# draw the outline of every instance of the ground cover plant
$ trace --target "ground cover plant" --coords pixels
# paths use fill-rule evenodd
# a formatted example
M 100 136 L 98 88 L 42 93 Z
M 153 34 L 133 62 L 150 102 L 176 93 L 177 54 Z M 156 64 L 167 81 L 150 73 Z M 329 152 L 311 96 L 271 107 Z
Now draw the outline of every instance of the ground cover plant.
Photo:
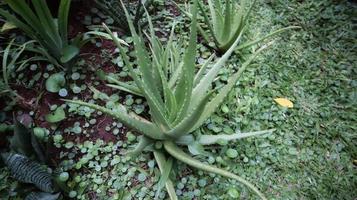
M 236 49 L 227 53 L 216 51 L 213 37 L 206 41 L 197 25 L 183 11 L 194 12 L 193 1 L 155 1 L 155 11 L 143 15 L 145 21 L 151 17 L 152 21 L 143 31 L 132 28 L 131 33 L 123 33 L 110 15 L 92 1 L 72 1 L 68 22 L 69 39 L 84 32 L 101 37 L 90 38 L 66 73 L 36 53 L 25 50 L 23 44 L 32 48 L 32 38 L 18 28 L 14 28 L 5 18 L 0 18 L 2 27 L 0 36 L 2 68 L 1 82 L 5 88 L 1 94 L 0 133 L 3 138 L 15 138 L 14 130 L 19 123 L 13 116 L 28 130 L 33 128 L 33 136 L 47 143 L 45 152 L 51 155 L 49 161 L 43 162 L 30 154 L 22 158 L 19 151 L 14 150 L 11 140 L 0 140 L 1 153 L 6 156 L 10 152 L 18 154 L 17 160 L 29 159 L 41 164 L 55 178 L 61 188 L 51 193 L 53 199 L 174 199 L 176 194 L 177 199 L 259 199 L 254 187 L 268 199 L 355 199 L 356 177 L 356 138 L 355 134 L 356 114 L 356 55 L 353 26 L 356 6 L 352 1 L 263 1 L 257 0 L 252 8 L 245 30 L 236 45 L 248 44 L 263 38 L 272 31 L 291 26 L 298 27 L 243 49 Z M 41 192 L 36 185 L 17 178 L 22 172 L 13 170 L 0 161 L 0 199 L 24 199 L 30 192 Z M 207 173 L 205 168 L 196 169 L 196 166 L 216 166 L 211 172 L 215 172 L 219 168 L 237 175 L 242 179 L 235 180 L 233 175 L 229 178 L 213 173 Z M 204 30 L 208 30 L 202 11 L 210 11 L 205 1 L 199 1 L 197 20 Z M 181 86 L 203 87 L 207 89 L 181 95 L 174 91 Z M 179 122 L 202 115 L 202 120 L 191 120 L 176 134 L 169 135 Z M 225 100 L 215 106 L 207 106 L 226 88 Z M 175 101 L 193 107 L 202 106 L 206 109 L 187 109 L 183 106 L 172 106 Z M 199 84 L 213 69 L 217 69 L 206 85 Z M 57 11 L 59 3 L 50 2 L 49 7 L 50 11 Z M 1 3 L 1 8 L 14 14 L 5 3 Z M 128 121 L 144 126 L 144 130 L 138 130 L 138 126 L 131 125 Z M 153 66 L 153 71 L 146 73 L 144 66 Z M 244 180 L 252 183 L 253 187 L 246 187 Z M 185 101 L 180 97 L 190 97 L 192 101 Z M 189 112 L 171 112 L 176 109 Z M 191 9 L 181 10 L 189 4 Z M 258 54 L 265 45 L 270 46 Z M 22 188 L 26 188 L 27 193 L 20 192 Z M 4 159 L 9 163 L 15 159 Z M 194 32 L 197 26 L 197 40 Z M 19 147 L 29 147 L 28 143 Z M 233 80 L 239 74 L 239 80 Z M 102 23 L 108 24 L 104 29 Z M 181 87 L 187 90 L 191 87 Z

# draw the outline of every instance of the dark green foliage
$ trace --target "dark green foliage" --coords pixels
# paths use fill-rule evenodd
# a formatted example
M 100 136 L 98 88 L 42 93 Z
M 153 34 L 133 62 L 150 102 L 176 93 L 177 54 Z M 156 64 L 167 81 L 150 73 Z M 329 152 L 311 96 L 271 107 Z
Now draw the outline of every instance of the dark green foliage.
M 4 1 L 8 4 L 12 11 L 16 13 L 17 15 L 12 14 L 4 9 L 0 9 L 0 14 L 17 27 L 26 33 L 27 36 L 39 43 L 40 47 L 30 48 L 26 49 L 40 54 L 46 57 L 49 61 L 58 66 L 69 66 L 69 62 L 78 55 L 80 47 L 81 47 L 88 41 L 83 39 L 81 34 L 77 35 L 72 41 L 69 41 L 68 36 L 68 18 L 71 0 L 61 0 L 58 10 L 58 14 L 57 19 L 53 17 L 49 9 L 45 0 L 32 0 L 30 5 L 26 1 L 10 0 Z
M 10 139 L 10 146 L 11 150 L 15 152 L 26 156 L 30 158 L 33 158 L 43 163 L 45 163 L 45 161 L 44 148 L 42 143 L 38 141 L 38 140 L 34 135 L 32 130 L 28 128 L 24 125 L 14 118 L 14 134 Z
M 35 186 L 45 192 L 49 192 L 49 193 L 53 192 L 53 184 L 51 176 L 47 171 L 48 170 L 36 162 L 32 161 L 26 157 L 22 155 L 18 154 L 6 153 L 1 154 L 1 155 L 7 166 L 10 170 L 13 177 L 21 182 L 34 184 Z
M 27 128 L 27 127 L 14 118 L 14 135 L 10 139 L 10 146 L 11 152 L 1 153 L 2 160 L 7 168 L 9 169 L 12 177 L 20 182 L 32 184 L 44 192 L 33 192 L 28 195 L 25 199 L 40 199 L 44 200 L 53 199 L 57 199 L 60 193 L 56 194 L 50 194 L 58 188 L 55 185 L 55 181 L 52 176 L 48 171 L 46 164 L 46 159 L 44 145 L 34 134 L 32 129 Z M 31 187 L 26 187 L 22 189 L 31 189 Z
M 102 11 L 107 13 L 113 19 L 117 26 L 126 32 L 130 33 L 129 27 L 125 14 L 123 7 L 120 1 L 121 0 L 95 0 L 96 4 L 100 7 Z M 143 14 L 145 13 L 144 6 L 146 7 L 147 8 L 151 5 L 153 1 L 149 0 L 145 1 L 144 5 L 141 2 L 143 1 L 139 0 L 135 1 L 135 4 L 133 1 L 125 0 L 123 2 L 125 6 L 134 17 L 133 18 L 133 23 L 136 29 L 137 29 L 143 25 Z
M 31 134 L 30 130 L 21 123 L 18 120 L 14 119 L 15 123 L 14 130 L 14 135 L 11 137 L 10 142 L 10 147 L 14 152 L 25 155 L 26 156 L 31 156 L 33 151 L 32 152 L 31 138 Z
M 11 88 L 12 78 L 14 78 L 15 74 L 28 66 L 30 62 L 35 61 L 45 60 L 47 59 L 40 56 L 35 56 L 28 58 L 23 55 L 24 50 L 33 44 L 36 41 L 29 41 L 24 43 L 20 45 L 15 43 L 13 38 L 8 44 L 4 50 L 0 52 L 1 62 L 1 66 L 0 87 L 0 97 L 3 97 L 5 102 L 6 102 L 6 106 L 3 110 L 10 110 L 17 102 L 17 100 L 22 98 L 16 91 Z
M 42 192 L 31 192 L 30 194 L 26 196 L 25 200 L 54 200 L 58 199 L 59 195 L 59 193 L 55 194 L 51 194 Z

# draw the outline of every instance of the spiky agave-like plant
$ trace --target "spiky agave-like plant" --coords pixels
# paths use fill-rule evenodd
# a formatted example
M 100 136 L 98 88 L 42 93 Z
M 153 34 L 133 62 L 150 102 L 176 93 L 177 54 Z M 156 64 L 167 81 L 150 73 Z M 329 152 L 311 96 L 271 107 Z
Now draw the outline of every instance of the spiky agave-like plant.
M 143 135 L 136 148 L 131 153 L 141 152 L 147 145 L 155 144 L 156 147 L 162 145 L 164 148 L 154 148 L 154 156 L 162 174 L 159 185 L 165 185 L 171 199 L 177 199 L 172 180 L 168 177 L 172 167 L 172 159 L 174 158 L 192 167 L 236 180 L 250 188 L 263 199 L 267 198 L 252 184 L 237 175 L 225 170 L 203 163 L 187 154 L 179 145 L 188 138 L 194 138 L 191 133 L 201 126 L 214 112 L 234 86 L 243 71 L 266 46 L 264 46 L 251 55 L 249 59 L 244 62 L 237 72 L 231 75 L 226 85 L 216 90 L 211 90 L 211 86 L 219 71 L 228 59 L 240 41 L 241 34 L 235 41 L 225 54 L 209 67 L 205 65 L 199 72 L 195 73 L 195 62 L 197 39 L 197 0 L 195 0 L 193 8 L 190 38 L 188 46 L 183 56 L 183 60 L 176 65 L 173 72 L 171 60 L 179 52 L 172 50 L 173 38 L 173 30 L 166 46 L 161 44 L 155 34 L 149 17 L 150 35 L 148 36 L 150 43 L 150 53 L 146 47 L 143 38 L 137 34 L 127 11 L 125 11 L 132 34 L 135 48 L 134 52 L 138 67 L 134 68 L 117 37 L 106 27 L 107 32 L 111 35 L 113 40 L 119 48 L 122 57 L 129 70 L 130 75 L 134 81 L 137 93 L 145 97 L 150 108 L 151 122 L 131 112 L 127 112 L 122 104 L 111 109 L 97 105 L 77 100 L 64 100 L 68 102 L 90 107 L 112 116 L 130 128 Z M 263 131 L 237 135 L 203 135 L 196 142 L 205 145 L 214 143 L 219 140 L 231 140 L 252 135 L 267 133 Z
M 123 11 L 123 7 L 120 1 L 118 0 L 95 0 L 95 2 L 99 7 L 99 8 L 110 16 L 118 26 L 126 32 L 130 32 L 130 30 L 125 16 L 125 12 Z M 129 11 L 131 11 L 135 17 L 133 19 L 133 24 L 134 24 L 137 31 L 139 27 L 144 24 L 141 20 L 143 19 L 144 11 L 144 6 L 148 7 L 153 4 L 153 0 L 148 0 L 144 1 L 140 0 L 137 0 L 134 4 L 133 1 L 126 1 L 126 5 L 127 9 L 129 6 Z M 135 5 L 130 5 L 133 4 Z
M 4 0 L 7 4 L 16 15 L 11 13 L 6 10 L 0 8 L 0 15 L 6 18 L 7 20 L 26 33 L 27 36 L 38 42 L 40 46 L 33 48 L 27 48 L 26 50 L 42 55 L 55 65 L 61 67 L 71 67 L 70 63 L 79 53 L 80 48 L 88 42 L 88 39 L 84 39 L 82 34 L 79 34 L 71 40 L 68 39 L 68 19 L 70 8 L 71 0 L 61 0 L 59 5 L 57 18 L 53 17 L 47 4 L 46 0 L 31 0 L 31 4 L 30 4 L 23 0 L 20 1 L 16 0 Z
M 257 0 L 239 0 L 239 4 L 237 0 L 207 0 L 209 10 L 205 8 L 200 0 L 198 5 L 199 5 L 200 12 L 203 16 L 203 23 L 207 26 L 207 30 L 198 24 L 198 30 L 208 45 L 211 41 L 211 37 L 214 43 L 216 51 L 223 53 L 227 51 L 232 45 L 237 38 L 244 32 L 248 22 L 252 10 Z M 252 41 L 249 41 L 238 46 L 236 49 L 239 50 L 249 47 L 265 40 L 290 29 L 300 28 L 296 26 L 290 26 L 288 27 L 282 28 L 274 31 L 262 37 Z M 190 8 L 184 9 L 174 2 L 179 9 L 187 16 L 192 19 L 192 16 L 188 10 Z

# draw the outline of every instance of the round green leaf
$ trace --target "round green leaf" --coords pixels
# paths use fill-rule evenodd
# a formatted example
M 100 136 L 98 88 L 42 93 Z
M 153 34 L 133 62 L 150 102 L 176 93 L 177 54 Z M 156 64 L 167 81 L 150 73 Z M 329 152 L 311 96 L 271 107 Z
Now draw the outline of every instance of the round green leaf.
M 58 73 L 51 75 L 46 81 L 45 86 L 46 84 L 46 90 L 53 93 L 57 93 L 58 92 L 62 89 L 66 82 L 64 75 L 65 74 L 59 73 Z
M 50 122 L 51 123 L 56 123 L 61 121 L 66 118 L 65 112 L 63 108 L 62 107 L 58 107 L 55 111 L 45 116 L 46 121 Z

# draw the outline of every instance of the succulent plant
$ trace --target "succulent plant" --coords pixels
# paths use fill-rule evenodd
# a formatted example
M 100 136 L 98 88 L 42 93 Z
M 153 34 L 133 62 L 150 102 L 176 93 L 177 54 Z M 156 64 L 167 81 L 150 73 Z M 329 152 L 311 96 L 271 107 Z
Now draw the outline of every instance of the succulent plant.
M 245 32 L 252 9 L 256 2 L 256 0 L 251 1 L 247 0 L 240 0 L 238 4 L 238 0 L 209 0 L 207 1 L 209 9 L 204 9 L 206 8 L 200 0 L 198 4 L 204 20 L 204 25 L 207 26 L 207 30 L 199 24 L 197 24 L 199 32 L 203 37 L 207 44 L 213 40 L 215 47 L 216 51 L 223 53 L 227 51 L 232 45 L 237 38 Z M 272 32 L 258 39 L 253 41 L 249 41 L 239 45 L 236 49 L 241 50 L 252 46 L 285 31 L 291 29 L 300 28 L 296 26 L 290 26 Z M 175 5 L 187 16 L 192 19 L 192 14 L 186 9 L 181 8 L 178 4 Z
M 115 81 L 120 87 L 129 92 L 135 87 L 134 93 L 145 97 L 150 109 L 151 121 L 126 110 L 124 106 L 119 104 L 111 109 L 94 104 L 76 100 L 64 100 L 68 102 L 90 107 L 112 116 L 141 135 L 139 144 L 129 155 L 135 155 L 150 145 L 154 146 L 154 155 L 162 174 L 159 186 L 165 186 L 171 199 L 177 199 L 173 183 L 169 176 L 172 169 L 172 160 L 176 159 L 192 167 L 205 171 L 218 174 L 225 177 L 234 179 L 247 186 L 263 199 L 265 199 L 264 195 L 252 184 L 235 174 L 204 163 L 194 158 L 184 151 L 180 145 L 189 145 L 193 144 L 202 145 L 215 143 L 219 140 L 232 140 L 241 138 L 240 135 L 203 135 L 201 139 L 195 139 L 193 132 L 197 129 L 211 116 L 234 86 L 242 73 L 266 46 L 262 47 L 251 55 L 242 65 L 237 72 L 233 73 L 229 78 L 227 84 L 220 88 L 211 89 L 212 85 L 220 70 L 233 52 L 241 38 L 241 33 L 223 56 L 212 64 L 213 55 L 206 64 L 195 74 L 197 35 L 197 0 L 195 0 L 193 8 L 190 39 L 183 56 L 173 48 L 173 28 L 167 44 L 163 45 L 155 35 L 152 23 L 148 14 L 150 31 L 148 36 L 150 51 L 146 48 L 143 38 L 137 33 L 126 9 L 125 11 L 133 38 L 135 49 L 134 53 L 136 60 L 137 67 L 133 66 L 123 48 L 122 43 L 105 25 L 105 28 L 119 48 L 121 55 L 129 69 L 130 76 L 134 80 L 134 84 L 126 85 L 119 81 Z M 263 131 L 243 134 L 243 136 L 259 135 L 271 131 Z
M 29 47 L 26 49 L 44 56 L 52 63 L 60 67 L 71 67 L 70 63 L 79 53 L 79 49 L 89 40 L 82 38 L 83 34 L 78 34 L 74 39 L 70 40 L 68 38 L 68 19 L 71 1 L 72 0 L 61 0 L 59 5 L 57 18 L 53 17 L 45 0 L 31 0 L 31 7 L 26 1 L 8 0 L 4 0 L 7 4 L 18 16 L 11 13 L 3 9 L 0 9 L 0 15 L 6 18 L 7 20 L 26 33 L 26 35 L 36 41 L 40 45 L 36 47 Z

